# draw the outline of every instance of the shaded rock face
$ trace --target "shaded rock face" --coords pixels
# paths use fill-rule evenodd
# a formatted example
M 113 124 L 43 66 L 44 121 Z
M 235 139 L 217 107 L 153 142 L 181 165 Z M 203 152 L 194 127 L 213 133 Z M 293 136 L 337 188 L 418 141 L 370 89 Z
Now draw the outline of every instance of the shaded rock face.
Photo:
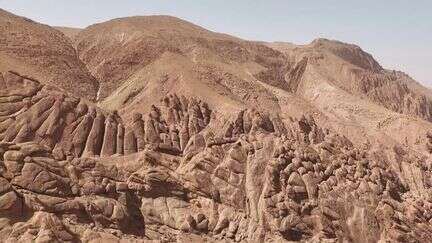
M 203 102 L 194 98 L 170 94 L 152 107 L 148 114 L 134 114 L 131 121 L 126 123 L 115 113 L 106 112 L 89 103 L 14 73 L 3 73 L 0 110 L 0 242 L 150 242 L 155 239 L 164 242 L 216 241 L 233 242 L 288 242 L 292 241 L 315 242 L 428 242 L 432 235 L 431 161 L 425 156 L 402 148 L 371 145 L 357 146 L 331 129 L 319 126 L 313 116 L 307 115 L 296 119 L 284 120 L 277 115 L 246 108 L 228 119 L 220 117 Z M 430 149 L 430 133 L 426 145 Z

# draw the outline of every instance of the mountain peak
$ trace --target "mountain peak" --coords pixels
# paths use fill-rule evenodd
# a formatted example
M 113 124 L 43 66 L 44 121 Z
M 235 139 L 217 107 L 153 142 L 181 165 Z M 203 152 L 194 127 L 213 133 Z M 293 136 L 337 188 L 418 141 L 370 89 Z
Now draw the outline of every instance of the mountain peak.
M 173 35 L 200 38 L 208 38 L 235 39 L 234 37 L 210 31 L 197 25 L 182 19 L 176 17 L 165 15 L 152 15 L 148 16 L 136 16 L 119 18 L 89 26 L 85 31 L 89 32 L 93 30 L 97 31 L 102 29 L 106 32 L 111 33 L 139 33 L 142 35 L 146 35 L 150 36 L 155 35 Z
M 324 50 L 328 51 L 337 56 L 352 64 L 364 69 L 376 72 L 382 71 L 383 69 L 379 63 L 368 53 L 362 50 L 359 46 L 352 44 L 345 43 L 340 41 L 326 39 L 324 38 L 318 38 L 311 42 L 310 46 L 317 49 Z

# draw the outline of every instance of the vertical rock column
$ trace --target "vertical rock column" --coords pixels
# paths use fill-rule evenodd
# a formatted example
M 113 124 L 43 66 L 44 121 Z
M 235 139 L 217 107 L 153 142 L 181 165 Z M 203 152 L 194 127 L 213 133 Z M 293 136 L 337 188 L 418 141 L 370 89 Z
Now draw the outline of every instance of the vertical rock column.
M 136 138 L 132 129 L 128 129 L 125 134 L 124 143 L 124 154 L 126 155 L 130 154 L 138 152 L 137 151 L 137 147 Z
M 123 125 L 119 123 L 117 126 L 117 135 L 116 152 L 118 154 L 124 154 L 124 127 Z
M 154 144 L 158 144 L 161 142 L 160 135 L 160 118 L 161 114 L 159 109 L 153 105 L 151 108 L 151 111 L 145 124 L 145 138 L 148 143 Z
M 137 150 L 140 151 L 144 150 L 145 146 L 145 139 L 144 122 L 142 119 L 142 115 L 138 113 L 135 113 L 133 116 L 133 121 L 132 128 L 135 138 L 136 138 Z
M 73 153 L 75 157 L 80 157 L 86 145 L 87 138 L 90 131 L 92 127 L 93 121 L 95 114 L 95 110 L 91 109 L 88 114 L 86 114 L 82 120 L 76 128 L 73 133 L 72 144 L 73 149 Z
M 105 121 L 105 130 L 101 151 L 101 157 L 104 157 L 112 155 L 116 153 L 117 144 L 117 126 L 118 126 L 111 113 Z
M 64 119 L 61 118 L 65 111 L 63 106 L 65 97 L 62 95 L 57 98 L 53 106 L 50 111 L 48 118 L 44 121 L 40 128 L 36 131 L 38 141 L 39 141 L 43 144 L 53 148 L 55 144 L 59 139 L 56 135 L 57 130 L 63 129 L 63 125 Z
M 185 149 L 190 137 L 189 132 L 189 128 L 188 124 L 189 116 L 186 114 L 183 118 L 180 131 L 179 132 L 179 137 L 180 147 L 182 151 Z
M 83 156 L 92 156 L 99 155 L 101 150 L 103 138 L 104 136 L 104 129 L 105 125 L 104 124 L 105 118 L 103 114 L 101 113 L 97 113 L 87 140 Z

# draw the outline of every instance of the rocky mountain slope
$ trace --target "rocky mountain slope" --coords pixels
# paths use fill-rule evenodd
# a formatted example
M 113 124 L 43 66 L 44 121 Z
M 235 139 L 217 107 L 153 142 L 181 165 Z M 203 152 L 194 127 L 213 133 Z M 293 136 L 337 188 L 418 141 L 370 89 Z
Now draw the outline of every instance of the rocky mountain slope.
M 167 16 L 150 16 L 118 19 L 90 26 L 79 33 L 75 39 L 78 54 L 93 75 L 101 81 L 99 101 L 101 107 L 111 110 L 118 110 L 120 115 L 129 120 L 134 112 L 148 112 L 153 102 L 173 91 L 186 96 L 195 95 L 212 106 L 221 107 L 222 115 L 233 115 L 240 110 L 250 107 L 281 114 L 283 120 L 293 117 L 299 118 L 302 113 L 316 114 L 318 123 L 325 125 L 331 124 L 339 132 L 360 143 L 366 142 L 366 138 L 383 140 L 387 143 L 403 143 L 407 140 L 410 145 L 415 146 L 420 137 L 411 130 L 419 128 L 422 135 L 430 129 L 430 124 L 425 122 L 430 120 L 431 92 L 402 73 L 383 69 L 371 56 L 356 46 L 328 40 L 319 39 L 308 45 L 302 46 L 288 45 L 284 43 L 263 43 L 253 42 L 209 31 L 179 19 Z M 415 125 L 401 133 L 394 133 L 407 123 Z
M 362 97 L 366 97 L 372 101 L 396 112 L 406 114 L 417 116 L 429 121 L 431 120 L 431 92 L 417 83 L 407 75 L 401 72 L 386 70 L 381 67 L 373 58 L 373 57 L 356 46 L 334 41 L 323 39 L 317 39 L 307 46 L 295 47 L 291 45 L 287 48 L 283 49 L 283 43 L 269 44 L 268 45 L 285 53 L 295 59 L 306 58 L 314 65 L 329 83 L 351 94 Z M 295 83 L 294 86 L 299 88 L 299 84 Z
M 93 78 L 87 70 L 85 65 L 78 58 L 76 52 L 68 38 L 58 31 L 51 27 L 37 23 L 31 20 L 17 16 L 0 9 L 0 71 L 4 72 L 11 70 L 18 72 L 24 75 L 42 80 L 42 82 L 56 86 L 70 93 L 84 97 L 90 100 L 94 100 L 98 89 L 98 84 L 97 80 Z
M 431 164 L 432 140 L 430 109 L 431 92 L 401 72 L 385 70 L 372 57 L 357 46 L 321 39 L 302 46 L 279 42 L 271 43 L 253 42 L 209 31 L 175 17 L 159 16 L 122 18 L 94 25 L 80 31 L 46 26 L 1 11 L 4 43 L 0 49 L 2 67 L 0 74 L 0 242 L 330 242 L 429 242 L 432 230 Z M 19 40 L 30 37 L 39 43 L 35 46 Z M 59 64 L 59 60 L 66 60 L 70 65 Z M 13 32 L 8 26 L 14 24 Z

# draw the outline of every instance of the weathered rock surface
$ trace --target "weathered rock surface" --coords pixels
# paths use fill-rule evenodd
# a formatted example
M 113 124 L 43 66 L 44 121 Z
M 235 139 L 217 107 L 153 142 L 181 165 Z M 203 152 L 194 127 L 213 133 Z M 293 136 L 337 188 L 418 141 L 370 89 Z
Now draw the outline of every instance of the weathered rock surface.
M 204 102 L 171 94 L 159 104 L 155 104 L 148 114 L 135 114 L 128 125 L 114 113 L 108 113 L 82 100 L 65 95 L 37 82 L 10 73 L 4 76 L 18 81 L 4 90 L 2 126 L 0 149 L 0 237 L 3 242 L 77 242 L 100 242 L 111 241 L 144 242 L 152 240 L 187 242 L 191 239 L 232 242 L 299 241 L 320 242 L 376 242 L 380 241 L 425 242 L 432 236 L 432 215 L 431 163 L 427 156 L 399 147 L 388 147 L 371 144 L 356 146 L 346 138 L 329 129 L 318 126 L 311 115 L 285 121 L 279 117 L 248 109 L 227 120 L 220 120 Z
M 76 40 L 78 54 L 94 75 L 103 80 L 96 92 L 94 83 L 71 76 L 79 84 L 69 91 L 71 83 L 58 85 L 52 80 L 40 80 L 21 74 L 22 69 L 10 71 L 0 69 L 0 242 L 304 242 L 429 242 L 432 237 L 432 134 L 430 93 L 403 74 L 384 70 L 373 58 L 358 47 L 321 39 L 301 47 L 251 42 L 212 32 L 171 17 L 159 16 L 154 18 L 140 17 L 120 19 L 93 26 L 70 36 L 69 42 Z M 8 51 L 14 35 L 2 36 L 8 45 L 0 47 Z M 20 28 L 17 51 L 24 44 Z M 34 65 L 36 58 L 23 63 L 22 67 Z M 64 38 L 53 32 L 54 39 L 64 42 Z M 7 15 L 0 11 L 0 24 Z M 0 30 L 11 30 L 6 23 Z M 92 103 L 97 96 L 98 104 Z
M 0 138 L 6 142 L 21 142 L 36 141 L 53 149 L 59 158 L 66 158 L 66 156 L 83 157 L 92 157 L 96 156 L 107 157 L 114 155 L 119 155 L 136 153 L 144 150 L 149 145 L 157 150 L 173 154 L 181 154 L 186 148 L 190 138 L 202 131 L 209 124 L 211 112 L 206 103 L 183 97 L 185 103 L 180 103 L 177 95 L 171 94 L 165 98 L 165 102 L 159 107 L 153 106 L 151 111 L 144 120 L 142 114 L 136 113 L 129 124 L 124 124 L 122 120 L 115 112 L 109 113 L 82 99 L 66 96 L 62 92 L 43 85 L 37 81 L 22 77 L 16 73 L 9 72 L 1 75 L 7 77 L 6 81 L 14 85 L 4 87 L 5 96 L 0 105 L 4 111 L 0 116 Z

